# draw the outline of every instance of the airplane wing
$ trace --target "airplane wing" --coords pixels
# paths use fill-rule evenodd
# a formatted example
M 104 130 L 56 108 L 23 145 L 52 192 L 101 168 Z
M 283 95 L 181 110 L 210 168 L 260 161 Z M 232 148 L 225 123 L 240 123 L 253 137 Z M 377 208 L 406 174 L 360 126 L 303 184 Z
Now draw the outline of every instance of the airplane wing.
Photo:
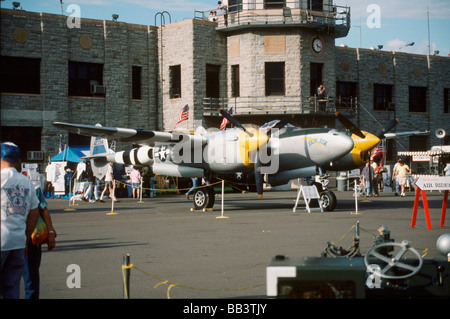
M 185 142 L 196 140 L 196 142 L 206 143 L 206 138 L 200 135 L 194 135 L 178 133 L 172 133 L 156 131 L 125 128 L 113 127 L 105 127 L 94 125 L 76 124 L 61 122 L 54 122 L 53 125 L 58 128 L 65 130 L 69 132 L 81 135 L 98 137 L 124 142 L 129 142 L 142 145 L 153 146 L 157 143 L 177 143 L 182 141 Z
M 389 139 L 400 137 L 416 135 L 425 135 L 431 133 L 428 131 L 409 131 L 407 132 L 388 133 L 386 133 L 384 134 L 384 138 Z

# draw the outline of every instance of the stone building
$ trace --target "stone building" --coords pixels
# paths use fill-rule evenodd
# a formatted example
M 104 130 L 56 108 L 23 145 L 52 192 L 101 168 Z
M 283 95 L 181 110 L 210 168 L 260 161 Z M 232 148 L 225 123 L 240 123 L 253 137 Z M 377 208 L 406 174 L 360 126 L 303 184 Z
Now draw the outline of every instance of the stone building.
M 388 119 L 399 118 L 395 131 L 428 130 L 430 135 L 402 138 L 388 145 L 392 156 L 398 150 L 427 149 L 442 142 L 433 135 L 436 129 L 443 128 L 450 134 L 449 115 L 450 61 L 448 57 L 419 55 L 363 49 L 335 47 L 335 39 L 345 37 L 350 29 L 350 8 L 333 5 L 332 0 L 301 0 L 279 1 L 255 0 L 233 0 L 228 3 L 228 15 L 219 15 L 214 22 L 209 16 L 209 11 L 195 11 L 193 19 L 156 26 L 137 25 L 116 21 L 81 19 L 79 25 L 74 27 L 66 16 L 5 9 L 1 9 L 1 112 L 2 140 L 13 139 L 25 150 L 23 160 L 33 161 L 42 163 L 57 153 L 61 134 L 64 144 L 87 144 L 88 140 L 56 129 L 51 123 L 57 121 L 169 131 L 173 129 L 182 107 L 189 104 L 189 120 L 176 125 L 176 129 L 193 131 L 199 126 L 218 128 L 222 119 L 217 109 L 233 109 L 233 113 L 241 122 L 258 125 L 294 113 L 293 124 L 305 127 L 318 126 L 341 127 L 335 119 L 335 110 L 343 113 L 362 129 L 373 132 Z M 326 86 L 326 95 L 320 100 L 315 93 L 320 82 Z M 121 143 L 118 149 L 131 146 Z

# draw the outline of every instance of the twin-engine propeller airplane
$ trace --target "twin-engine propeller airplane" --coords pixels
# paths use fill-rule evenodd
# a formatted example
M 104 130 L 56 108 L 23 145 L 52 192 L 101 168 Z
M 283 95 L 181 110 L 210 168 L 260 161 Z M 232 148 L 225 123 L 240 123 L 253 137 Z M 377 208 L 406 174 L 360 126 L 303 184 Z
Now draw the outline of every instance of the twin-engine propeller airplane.
M 174 133 L 111 127 L 55 122 L 54 126 L 77 134 L 91 136 L 91 165 L 96 176 L 100 178 L 104 176 L 108 162 L 127 165 L 152 166 L 154 173 L 166 176 L 205 178 L 210 181 L 218 178 L 256 188 L 258 195 L 262 197 L 264 181 L 272 186 L 283 185 L 294 179 L 320 175 L 320 183 L 315 183 L 320 193 L 323 208 L 329 211 L 334 210 L 337 201 L 333 192 L 326 189 L 327 179 L 326 171 L 343 171 L 359 168 L 369 160 L 369 152 L 379 143 L 380 139 L 430 133 L 417 131 L 398 133 L 387 133 L 398 123 L 397 119 L 391 120 L 375 134 L 362 131 L 341 114 L 336 113 L 337 118 L 351 134 L 328 128 L 297 128 L 289 124 L 289 117 L 267 123 L 260 128 L 245 127 L 229 114 L 219 109 L 220 114 L 234 124 L 235 128 L 221 130 L 209 130 L 199 127 L 194 134 Z M 194 195 L 194 209 L 212 208 L 214 204 L 214 187 L 203 187 L 197 189 Z M 109 151 L 107 139 L 138 144 L 142 147 L 116 153 Z
M 300 129 L 287 124 L 287 121 L 281 121 L 269 128 L 259 129 L 243 126 L 233 117 L 223 110 L 218 111 L 237 127 L 220 131 L 207 131 L 203 128 L 198 128 L 194 134 L 173 133 L 125 128 L 103 127 L 99 124 L 90 125 L 55 122 L 56 127 L 81 135 L 91 136 L 91 165 L 96 176 L 102 179 L 108 162 L 130 165 L 152 166 L 154 173 L 166 176 L 205 178 L 210 181 L 217 178 L 249 185 L 255 185 L 259 196 L 263 197 L 263 175 L 271 186 L 283 185 L 293 179 L 314 176 L 318 173 L 319 168 L 327 166 L 351 152 L 354 145 L 352 138 L 346 133 L 327 128 L 314 128 Z M 214 191 L 212 187 L 197 188 L 194 197 L 195 209 L 212 208 L 214 204 Z M 107 139 L 138 144 L 142 147 L 110 154 Z M 325 210 L 333 210 L 336 205 L 336 197 L 331 191 L 321 190 Z

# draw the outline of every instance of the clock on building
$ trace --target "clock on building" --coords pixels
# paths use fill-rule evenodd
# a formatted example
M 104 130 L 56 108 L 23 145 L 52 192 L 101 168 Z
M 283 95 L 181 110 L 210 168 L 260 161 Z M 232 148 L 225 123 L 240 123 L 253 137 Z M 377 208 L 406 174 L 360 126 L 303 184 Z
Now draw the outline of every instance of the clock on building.
M 319 38 L 315 38 L 312 42 L 312 48 L 315 53 L 321 53 L 323 50 L 323 41 Z

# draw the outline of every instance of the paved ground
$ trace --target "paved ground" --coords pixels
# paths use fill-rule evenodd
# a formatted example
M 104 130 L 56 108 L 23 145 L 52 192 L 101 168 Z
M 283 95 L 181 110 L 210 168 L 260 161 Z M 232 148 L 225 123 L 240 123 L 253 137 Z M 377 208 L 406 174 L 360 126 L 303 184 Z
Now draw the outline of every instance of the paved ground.
M 376 229 L 382 224 L 388 225 L 392 237 L 398 242 L 406 239 L 412 242 L 412 246 L 421 251 L 428 249 L 427 258 L 441 257 L 435 246 L 438 236 L 449 232 L 450 222 L 448 218 L 444 227 L 439 227 L 440 212 L 443 194 L 436 192 L 427 194 L 433 229 L 427 229 L 422 206 L 419 210 L 416 227 L 411 228 L 414 195 L 410 192 L 406 198 L 394 197 L 393 193 L 382 193 L 380 197 L 359 202 L 359 214 L 354 214 L 355 203 L 351 192 L 335 192 L 338 199 L 338 205 L 335 211 L 306 213 L 303 206 L 297 209 L 297 214 L 292 213 L 296 191 L 270 191 L 260 201 L 254 193 L 226 193 L 224 199 L 224 216 L 228 217 L 221 220 L 220 196 L 217 197 L 214 212 L 191 212 L 192 203 L 187 201 L 183 195 L 164 194 L 156 198 L 144 198 L 143 203 L 127 198 L 114 205 L 114 215 L 106 215 L 112 211 L 111 202 L 97 203 L 75 202 L 74 211 L 65 211 L 69 206 L 69 200 L 55 199 L 48 200 L 54 224 L 58 234 L 56 248 L 50 252 L 44 250 L 41 268 L 41 298 L 93 299 L 100 298 L 123 298 L 123 286 L 122 265 L 124 255 L 129 254 L 132 264 L 146 273 L 131 268 L 130 298 L 137 298 L 198 298 L 265 298 L 266 267 L 275 255 L 285 255 L 293 257 L 319 256 L 328 241 L 336 242 L 359 220 L 361 229 L 361 252 L 363 256 L 372 246 Z M 72 271 L 68 267 L 73 264 L 78 265 L 81 273 L 81 288 L 68 288 L 67 282 L 76 283 L 71 279 Z M 350 231 L 339 243 L 345 248 L 350 247 L 354 232 Z M 159 284 L 166 280 L 178 285 L 168 290 L 169 284 Z

